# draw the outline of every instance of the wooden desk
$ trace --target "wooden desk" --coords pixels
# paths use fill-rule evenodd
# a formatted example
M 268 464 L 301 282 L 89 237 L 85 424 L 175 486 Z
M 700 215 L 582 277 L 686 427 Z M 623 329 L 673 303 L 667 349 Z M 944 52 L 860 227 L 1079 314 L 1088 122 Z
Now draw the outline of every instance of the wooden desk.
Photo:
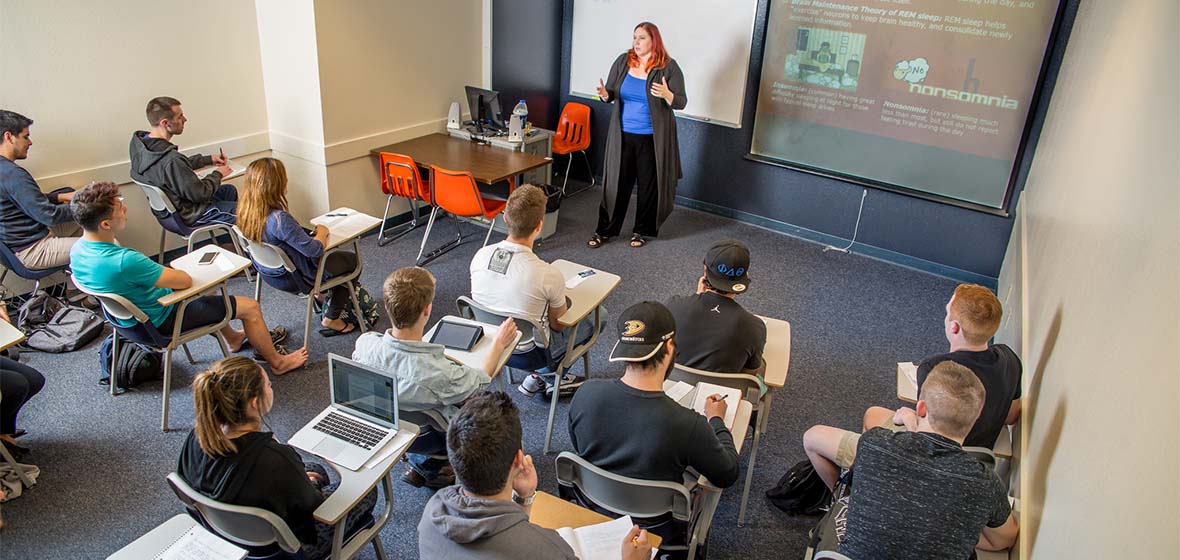
M 373 230 L 381 224 L 382 219 L 345 207 L 332 210 L 311 220 L 312 224 L 325 227 L 329 232 L 328 238 L 318 262 L 313 284 L 306 307 L 303 344 L 305 348 L 309 347 L 313 307 L 312 296 L 354 280 L 359 277 L 363 269 L 363 260 L 359 243 L 359 237 L 369 231 Z M 356 267 L 353 271 L 335 276 L 326 280 L 324 278 L 326 260 L 330 253 L 349 243 L 353 244 L 352 249 L 356 257 Z M 365 319 L 358 302 L 354 299 L 352 303 L 354 312 L 359 323 L 358 327 L 362 333 L 370 328 Z
M 312 224 L 325 226 L 329 231 L 328 241 L 325 247 L 325 253 L 335 249 L 346 243 L 353 241 L 381 224 L 382 219 L 345 207 L 332 210 L 311 220 Z
M 555 530 L 565 527 L 576 528 L 611 521 L 611 518 L 594 511 L 564 500 L 542 491 L 537 491 L 529 518 L 530 522 L 541 527 Z M 649 539 L 654 550 L 662 541 L 660 536 L 649 533 Z
M 446 134 L 436 133 L 370 150 L 373 157 L 379 157 L 382 152 L 397 153 L 411 157 L 420 167 L 437 166 L 448 170 L 472 172 L 477 182 L 489 185 L 507 180 L 514 182 L 517 176 L 531 170 L 550 164 L 553 158 L 499 148 L 451 137 Z
M 192 286 L 183 290 L 175 290 L 157 300 L 161 306 L 169 306 L 205 293 L 230 279 L 251 266 L 251 260 L 214 245 L 207 245 L 193 252 L 178 258 L 169 264 L 172 268 L 186 272 L 192 277 Z M 199 264 L 200 257 L 212 252 L 218 253 L 217 257 L 212 263 L 204 265 Z
M 571 278 L 576 278 L 579 272 L 594 270 L 595 274 L 586 278 L 573 288 L 567 288 L 567 296 L 570 301 L 570 306 L 562 316 L 558 318 L 558 323 L 569 329 L 575 329 L 567 334 L 566 351 L 555 377 L 555 396 L 551 402 L 543 452 L 548 455 L 560 389 L 560 378 L 579 356 L 583 358 L 583 366 L 587 380 L 590 375 L 590 365 L 588 352 L 598 340 L 602 329 L 602 318 L 601 305 L 605 300 L 617 287 L 621 280 L 620 276 L 564 260 L 557 260 L 551 264 L 560 271 L 567 284 Z M 577 325 L 594 312 L 594 322 L 590 339 L 578 346 Z
M 24 341 L 26 337 L 24 333 L 6 321 L 0 320 L 0 351 L 20 343 Z
M 405 421 L 399 421 L 399 431 L 375 457 L 392 450 L 390 454 L 376 464 L 363 466 L 359 471 L 353 471 L 333 465 L 330 461 L 324 461 L 333 466 L 340 481 L 338 488 L 313 512 L 314 519 L 322 523 L 335 526 L 331 558 L 351 558 L 374 537 L 379 539 L 379 533 L 393 513 L 393 489 L 389 471 L 400 460 L 419 433 L 419 426 Z M 347 548 L 342 544 L 345 528 L 342 520 L 355 505 L 376 486 L 379 481 L 382 485 L 385 498 L 385 508 L 370 527 L 359 532 L 350 540 Z
M 449 315 L 441 319 L 424 334 L 423 340 L 428 341 L 432 338 L 440 322 L 444 319 L 453 322 L 483 326 L 483 335 L 470 351 L 465 351 L 449 348 L 444 351 L 445 355 L 455 361 L 474 368 L 481 368 L 493 347 L 493 341 L 499 332 L 499 326 Z M 508 345 L 502 353 L 495 369 L 496 373 L 502 370 L 511 356 L 522 335 L 519 328 L 512 343 Z
M 763 359 L 766 364 L 763 380 L 768 387 L 779 388 L 784 386 L 788 373 L 791 349 L 791 328 L 789 322 L 777 319 L 759 316 L 767 326 L 767 333 L 766 344 L 763 351 Z

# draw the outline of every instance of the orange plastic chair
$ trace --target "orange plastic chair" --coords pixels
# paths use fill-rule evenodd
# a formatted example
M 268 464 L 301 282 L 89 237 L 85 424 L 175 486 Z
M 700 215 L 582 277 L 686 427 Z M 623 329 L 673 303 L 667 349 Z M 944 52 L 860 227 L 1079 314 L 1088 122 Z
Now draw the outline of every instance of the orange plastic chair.
M 504 209 L 507 201 L 486 198 L 481 195 L 472 173 L 448 170 L 435 166 L 431 166 L 431 200 L 433 207 L 417 260 L 417 265 L 423 265 L 460 244 L 463 240 L 462 230 L 456 220 L 457 237 L 432 251 L 423 259 L 424 250 L 437 215 L 440 210 L 459 218 L 479 218 L 490 221 L 484 241 L 486 247 L 498 216 Z
M 422 180 L 418 166 L 411 157 L 400 154 L 384 152 L 380 153 L 380 165 L 383 172 L 381 178 L 381 190 L 388 196 L 377 243 L 382 246 L 403 236 L 421 225 L 419 221 L 419 201 L 430 202 L 430 184 Z M 390 207 L 394 197 L 407 198 L 411 207 L 411 221 L 390 230 L 401 229 L 386 238 L 386 223 L 389 218 Z
M 590 108 L 586 105 L 569 101 L 563 108 L 553 140 L 552 153 L 560 155 L 568 155 L 567 166 L 562 187 L 562 192 L 564 197 L 574 152 L 581 152 L 585 159 L 591 178 L 591 182 L 587 189 L 593 187 L 595 182 L 592 166 L 586 151 L 591 144 L 590 127 Z

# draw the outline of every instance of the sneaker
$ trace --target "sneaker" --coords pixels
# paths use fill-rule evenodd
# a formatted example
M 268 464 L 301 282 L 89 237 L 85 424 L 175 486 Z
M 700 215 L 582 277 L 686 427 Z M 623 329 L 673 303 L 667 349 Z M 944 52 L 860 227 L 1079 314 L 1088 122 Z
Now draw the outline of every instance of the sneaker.
M 409 468 L 401 475 L 400 479 L 404 482 L 417 488 L 426 487 L 432 489 L 438 489 L 453 485 L 455 482 L 455 475 L 453 470 L 449 465 L 442 468 L 438 474 L 432 478 L 427 478 L 413 468 Z
M 532 374 L 522 381 L 518 388 L 520 392 L 530 397 L 534 396 L 545 391 L 547 387 L 547 383 L 543 380 L 541 376 L 537 374 Z
M 289 351 L 285 345 L 281 344 L 275 344 L 274 347 L 276 351 L 279 355 L 285 355 L 289 354 Z M 254 350 L 252 356 L 255 361 L 261 362 L 265 362 L 266 360 L 258 350 Z
M 584 378 L 567 373 L 562 376 L 560 391 L 560 398 L 572 396 L 579 387 L 585 382 Z M 546 400 L 552 399 L 553 394 L 553 385 L 546 382 L 545 395 Z

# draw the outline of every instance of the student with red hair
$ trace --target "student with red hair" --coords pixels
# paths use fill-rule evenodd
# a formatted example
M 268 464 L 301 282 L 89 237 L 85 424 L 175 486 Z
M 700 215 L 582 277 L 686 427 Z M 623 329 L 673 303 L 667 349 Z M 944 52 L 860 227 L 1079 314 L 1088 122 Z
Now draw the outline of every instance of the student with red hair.
M 656 237 L 660 226 L 672 211 L 677 180 L 682 176 L 674 111 L 682 109 L 687 105 L 683 75 L 677 63 L 668 55 L 658 28 L 650 22 L 642 22 L 634 28 L 632 49 L 620 55 L 613 63 L 605 83 L 600 79 L 596 92 L 603 101 L 614 104 L 606 145 L 603 198 L 596 232 L 588 242 L 588 246 L 596 248 L 620 233 L 634 186 L 638 184 L 635 224 L 630 241 L 631 247 L 643 247 L 648 239 Z

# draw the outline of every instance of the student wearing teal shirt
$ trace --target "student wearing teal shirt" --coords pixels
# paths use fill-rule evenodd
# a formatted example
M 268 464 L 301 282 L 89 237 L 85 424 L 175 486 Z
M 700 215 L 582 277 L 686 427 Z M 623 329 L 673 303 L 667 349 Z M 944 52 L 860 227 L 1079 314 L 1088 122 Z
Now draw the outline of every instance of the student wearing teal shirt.
M 185 272 L 160 265 L 137 251 L 117 245 L 115 236 L 127 226 L 127 209 L 116 185 L 109 182 L 92 183 L 74 195 L 70 205 L 75 218 L 83 228 L 83 236 L 73 247 L 70 254 L 70 264 L 75 282 L 91 291 L 117 294 L 129 300 L 144 312 L 152 323 L 164 333 L 171 333 L 174 326 L 175 306 L 161 306 L 157 300 L 173 290 L 190 288 L 193 279 Z M 230 297 L 231 316 L 243 322 L 244 332 L 227 326 L 220 330 L 232 351 L 239 352 L 249 339 L 277 376 L 302 366 L 309 357 L 305 347 L 286 355 L 276 349 L 256 300 L 239 296 Z M 217 322 L 225 316 L 223 296 L 203 296 L 192 301 L 186 306 L 181 328 L 187 330 Z M 121 327 L 134 327 L 135 321 L 117 321 Z

